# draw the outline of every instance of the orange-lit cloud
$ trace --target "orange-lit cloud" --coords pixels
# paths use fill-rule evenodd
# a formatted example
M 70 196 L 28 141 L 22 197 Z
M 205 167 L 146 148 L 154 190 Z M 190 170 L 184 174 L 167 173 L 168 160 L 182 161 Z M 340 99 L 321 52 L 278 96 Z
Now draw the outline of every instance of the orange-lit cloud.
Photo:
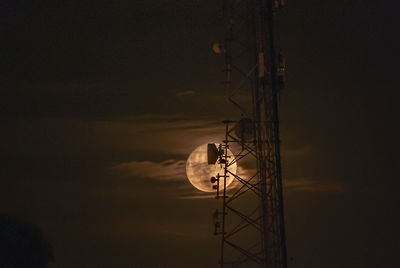
M 112 170 L 117 171 L 122 176 L 136 178 L 146 178 L 154 180 L 177 181 L 187 181 L 185 166 L 187 157 L 198 145 L 210 142 L 219 142 L 223 137 L 224 130 L 222 124 L 214 121 L 206 120 L 190 120 L 178 115 L 173 116 L 151 115 L 147 115 L 120 122 L 99 122 L 97 126 L 105 135 L 105 140 L 112 143 L 114 147 L 127 148 L 147 152 L 170 154 L 172 158 L 162 161 L 157 161 L 146 159 L 122 162 L 113 166 Z M 298 174 L 298 177 L 284 175 L 284 190 L 288 192 L 343 192 L 343 186 L 334 181 L 324 179 L 318 180 L 307 174 Z M 302 147 L 292 148 L 283 148 L 282 156 L 286 161 L 288 167 L 300 164 L 299 160 L 304 159 L 313 152 L 313 148 L 304 144 Z M 238 175 L 247 179 L 256 173 L 255 166 L 248 161 L 241 161 L 238 166 Z M 186 194 L 180 198 L 188 199 L 209 198 L 214 195 L 199 194 L 188 182 L 189 188 L 185 190 Z M 241 183 L 237 182 L 231 185 L 236 186 Z M 141 131 L 136 131 L 139 124 Z
M 193 96 L 197 93 L 193 90 L 187 90 L 185 91 L 181 91 L 176 93 L 177 98 L 178 97 L 189 96 Z
M 343 192 L 344 190 L 343 185 L 337 182 L 325 181 L 319 181 L 315 179 L 309 178 L 296 178 L 298 179 L 284 180 L 284 188 L 289 192 Z
M 168 181 L 177 180 L 182 180 L 186 179 L 185 168 L 185 160 L 175 160 L 171 159 L 159 163 L 150 161 L 133 161 L 125 163 L 120 163 L 113 167 L 113 169 L 119 171 L 123 176 L 127 176 L 137 178 L 147 178 L 159 180 L 170 180 Z

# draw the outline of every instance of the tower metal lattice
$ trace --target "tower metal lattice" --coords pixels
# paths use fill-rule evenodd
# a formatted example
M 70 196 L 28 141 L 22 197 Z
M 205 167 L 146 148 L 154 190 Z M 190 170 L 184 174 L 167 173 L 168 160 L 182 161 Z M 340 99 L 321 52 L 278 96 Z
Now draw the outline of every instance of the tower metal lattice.
M 222 201 L 221 208 L 214 213 L 216 235 L 221 235 L 221 246 L 220 267 L 234 267 L 239 266 L 252 267 L 287 268 L 287 263 L 284 221 L 278 111 L 278 96 L 284 82 L 285 63 L 282 54 L 276 50 L 274 36 L 274 16 L 277 10 L 283 7 L 283 0 L 224 0 L 224 18 L 227 34 L 223 42 L 214 44 L 213 48 L 216 53 L 224 55 L 226 63 L 226 77 L 225 82 L 228 101 L 241 112 L 241 119 L 234 121 L 227 120 L 223 122 L 226 128 L 225 138 L 219 148 L 218 164 L 224 167 L 224 174 L 219 174 L 211 180 L 217 190 L 217 199 Z M 235 176 L 236 187 L 227 188 L 226 181 L 229 176 Z M 231 172 L 228 168 L 239 161 L 243 168 L 236 173 Z M 228 149 L 232 149 L 233 155 L 228 154 Z

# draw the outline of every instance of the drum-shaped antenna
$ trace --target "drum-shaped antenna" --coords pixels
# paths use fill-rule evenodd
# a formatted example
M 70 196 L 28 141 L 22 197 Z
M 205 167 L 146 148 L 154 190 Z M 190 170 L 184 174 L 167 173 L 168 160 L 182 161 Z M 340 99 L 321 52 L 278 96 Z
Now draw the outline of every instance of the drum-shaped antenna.
M 237 122 L 234 128 L 235 135 L 243 142 L 248 142 L 254 139 L 254 124 L 252 120 L 248 118 L 242 118 L 241 120 Z

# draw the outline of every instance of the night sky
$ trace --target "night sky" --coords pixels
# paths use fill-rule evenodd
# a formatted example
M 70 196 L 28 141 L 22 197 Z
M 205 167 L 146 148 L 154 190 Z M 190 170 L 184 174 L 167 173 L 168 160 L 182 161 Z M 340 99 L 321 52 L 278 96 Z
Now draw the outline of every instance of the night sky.
M 3 0 L 0 4 L 0 114 L 1 118 L 0 145 L 0 213 L 19 216 L 37 225 L 54 249 L 54 260 L 49 267 L 218 267 L 219 237 L 213 237 L 212 213 L 219 204 L 215 200 L 200 193 L 187 182 L 184 168 L 187 157 L 199 144 L 222 141 L 224 133 L 221 120 L 231 116 L 219 105 L 223 97 L 224 59 L 211 51 L 212 42 L 224 39 L 224 29 L 220 19 L 220 1 L 204 0 L 97 0 L 43 0 L 39 1 Z M 291 268 L 400 267 L 399 196 L 399 68 L 400 28 L 399 5 L 395 0 L 306 0 L 286 2 L 286 8 L 277 15 L 278 41 L 287 58 L 287 85 L 281 95 L 280 111 L 287 242 Z

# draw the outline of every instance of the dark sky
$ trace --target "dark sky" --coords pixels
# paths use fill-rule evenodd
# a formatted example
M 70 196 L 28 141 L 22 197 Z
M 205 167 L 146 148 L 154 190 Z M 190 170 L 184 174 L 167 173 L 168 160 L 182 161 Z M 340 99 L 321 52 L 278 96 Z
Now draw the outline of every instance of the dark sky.
M 222 140 L 224 133 L 218 122 L 225 117 L 218 104 L 222 98 L 223 60 L 211 51 L 212 42 L 223 39 L 223 27 L 218 19 L 220 3 L 212 0 L 80 1 L 43 1 L 3 0 L 0 4 L 0 107 L 1 125 L 0 212 L 19 215 L 38 225 L 54 248 L 55 262 L 49 267 L 217 267 L 219 240 L 213 236 L 211 215 L 217 206 L 216 200 L 199 195 L 186 179 L 184 173 L 185 160 L 193 149 L 204 143 Z M 353 267 L 400 267 L 398 253 L 400 246 L 398 207 L 399 125 L 399 61 L 400 33 L 399 4 L 393 0 L 371 1 L 355 0 L 289 1 L 277 20 L 279 42 L 286 54 L 288 65 L 287 86 L 281 96 L 280 111 L 288 254 L 293 258 L 290 268 Z

